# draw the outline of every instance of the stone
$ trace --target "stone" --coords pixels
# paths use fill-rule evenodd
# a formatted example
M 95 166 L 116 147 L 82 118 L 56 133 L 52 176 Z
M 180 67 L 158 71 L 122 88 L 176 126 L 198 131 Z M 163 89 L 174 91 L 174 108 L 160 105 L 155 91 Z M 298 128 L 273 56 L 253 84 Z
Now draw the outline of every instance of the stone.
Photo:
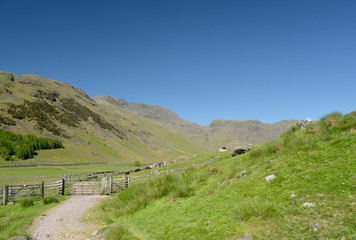
M 291 198 L 294 198 L 296 195 L 295 194 L 291 194 Z
M 7 205 L 14 205 L 14 202 L 8 202 Z
M 246 174 L 246 170 L 242 171 L 237 177 L 237 178 L 241 178 Z
M 305 207 L 314 207 L 315 205 L 315 203 L 312 203 L 306 202 L 302 205 Z
M 231 153 L 232 157 L 236 157 L 235 156 L 243 154 L 251 150 L 251 147 L 249 146 L 236 146 L 232 151 Z
M 252 240 L 253 238 L 253 236 L 251 235 L 247 235 L 249 236 L 246 236 L 240 239 L 241 240 Z
M 312 227 L 314 231 L 318 231 L 321 227 L 322 225 L 319 223 L 317 223 L 312 226 Z
M 228 180 L 226 180 L 221 184 L 220 184 L 219 188 L 223 186 L 228 183 L 231 183 L 232 181 L 232 179 Z
M 93 236 L 97 235 L 97 234 L 99 230 L 100 229 L 96 229 L 92 234 L 91 232 L 91 236 Z
M 220 148 L 216 151 L 219 152 L 226 152 L 228 150 L 226 149 Z
M 276 176 L 272 174 L 273 175 L 270 175 L 266 177 L 265 178 L 266 181 L 269 182 L 273 180 Z

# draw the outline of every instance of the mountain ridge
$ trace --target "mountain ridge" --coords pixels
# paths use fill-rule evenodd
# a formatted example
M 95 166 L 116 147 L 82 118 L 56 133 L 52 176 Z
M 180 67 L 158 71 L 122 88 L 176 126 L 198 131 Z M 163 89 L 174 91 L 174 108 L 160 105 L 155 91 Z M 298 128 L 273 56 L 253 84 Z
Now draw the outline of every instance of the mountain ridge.
M 0 71 L 0 120 L 1 128 L 19 133 L 28 133 L 63 140 L 66 147 L 60 154 L 51 155 L 44 151 L 39 153 L 32 162 L 43 163 L 48 160 L 60 163 L 66 163 L 91 161 L 116 162 L 127 162 L 134 161 L 151 162 L 159 160 L 171 161 L 183 156 L 188 157 L 202 153 L 213 152 L 223 144 L 232 147 L 237 144 L 256 144 L 275 139 L 291 125 L 295 124 L 296 120 L 287 120 L 274 124 L 266 124 L 256 120 L 239 121 L 235 120 L 223 120 L 215 119 L 207 127 L 183 119 L 175 112 L 162 106 L 138 103 L 130 103 L 123 99 L 106 95 L 91 98 L 82 90 L 63 81 L 52 80 L 44 77 L 32 74 L 25 74 L 20 76 L 7 72 Z

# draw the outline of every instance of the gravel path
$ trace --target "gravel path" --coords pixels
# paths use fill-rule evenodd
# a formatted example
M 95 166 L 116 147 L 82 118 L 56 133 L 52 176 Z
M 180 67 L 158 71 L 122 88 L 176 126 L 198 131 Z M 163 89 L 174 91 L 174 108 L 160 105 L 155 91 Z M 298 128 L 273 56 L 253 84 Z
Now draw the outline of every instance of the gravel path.
M 47 216 L 43 216 L 40 220 L 35 223 L 33 227 L 34 230 L 31 237 L 35 240 L 65 240 L 69 239 L 76 240 L 80 240 L 87 239 L 90 234 L 96 231 L 95 226 L 89 223 L 84 223 L 80 220 L 85 217 L 84 213 L 96 203 L 102 200 L 108 196 L 92 195 L 86 195 L 82 196 L 73 196 L 69 199 L 65 201 L 58 207 L 51 211 Z

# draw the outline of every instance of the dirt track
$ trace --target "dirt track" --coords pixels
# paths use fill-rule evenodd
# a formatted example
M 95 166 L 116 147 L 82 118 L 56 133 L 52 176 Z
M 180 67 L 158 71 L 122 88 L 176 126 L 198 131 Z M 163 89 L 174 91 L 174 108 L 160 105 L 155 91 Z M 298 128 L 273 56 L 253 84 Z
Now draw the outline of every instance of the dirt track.
M 85 196 L 74 196 L 67 200 L 63 202 L 60 206 L 56 208 L 52 211 L 46 216 L 44 216 L 34 224 L 33 229 L 32 238 L 35 240 L 66 240 L 70 239 L 77 240 L 90 239 L 90 234 L 95 232 L 96 230 L 95 226 L 89 223 L 83 223 L 81 220 L 86 217 L 85 212 L 96 203 L 100 201 L 107 196 L 93 195 L 87 195 Z M 92 235 L 93 239 L 96 237 Z

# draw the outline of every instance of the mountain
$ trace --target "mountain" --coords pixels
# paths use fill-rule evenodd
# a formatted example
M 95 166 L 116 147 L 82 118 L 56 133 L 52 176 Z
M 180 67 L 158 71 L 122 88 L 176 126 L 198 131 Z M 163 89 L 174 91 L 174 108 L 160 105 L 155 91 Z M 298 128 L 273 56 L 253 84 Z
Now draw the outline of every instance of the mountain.
M 118 111 L 125 109 L 135 113 L 146 119 L 163 126 L 177 133 L 179 133 L 202 145 L 206 149 L 212 151 L 223 145 L 232 148 L 236 145 L 252 143 L 250 144 L 258 144 L 276 139 L 291 126 L 295 124 L 298 120 L 284 120 L 273 124 L 263 123 L 257 120 L 248 120 L 244 121 L 230 120 L 222 120 L 218 119 L 214 120 L 207 126 L 202 126 L 188 121 L 181 118 L 174 112 L 161 106 L 136 103 L 129 103 L 125 100 L 108 96 L 100 96 L 92 98 L 100 105 L 110 105 Z
M 198 144 L 183 136 L 168 130 L 161 126 L 151 122 L 129 111 L 112 111 L 105 107 L 101 107 L 82 90 L 63 82 L 51 80 L 43 77 L 27 74 L 20 76 L 7 72 L 0 72 L 0 120 L 1 128 L 22 134 L 29 133 L 61 140 L 64 144 L 64 149 L 57 150 L 39 151 L 39 155 L 29 161 L 1 161 L 1 164 L 28 164 L 98 162 L 106 162 L 117 163 L 138 161 L 145 162 L 156 162 L 160 160 L 168 161 L 173 160 L 181 156 L 191 156 L 195 154 L 205 152 Z
M 273 124 L 263 123 L 256 120 L 239 121 L 231 120 L 213 120 L 209 126 L 201 126 L 183 119 L 174 112 L 161 106 L 137 103 L 129 103 L 123 99 L 108 96 L 90 97 L 82 90 L 64 82 L 52 80 L 32 74 L 27 74 L 20 76 L 7 72 L 0 71 L 0 124 L 3 129 L 23 134 L 27 133 L 57 139 L 64 143 L 64 149 L 40 151 L 34 159 L 26 161 L 0 161 L 1 165 L 26 164 L 101 162 L 118 163 L 138 161 L 149 163 L 160 161 L 171 161 L 182 157 L 190 157 L 196 154 L 215 152 L 218 147 L 225 145 L 231 148 L 238 144 L 257 144 L 275 139 L 290 126 L 295 124 L 296 120 L 283 121 Z

